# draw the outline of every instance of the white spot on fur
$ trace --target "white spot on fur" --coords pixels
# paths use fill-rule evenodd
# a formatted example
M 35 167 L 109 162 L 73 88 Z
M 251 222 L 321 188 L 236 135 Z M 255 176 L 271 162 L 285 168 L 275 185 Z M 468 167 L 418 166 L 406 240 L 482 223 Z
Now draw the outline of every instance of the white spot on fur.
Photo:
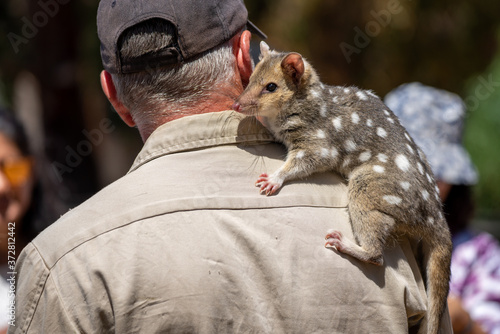
M 412 148 L 409 144 L 406 144 L 408 151 L 412 154 L 414 154 L 414 150 Z
M 388 121 L 393 124 L 394 124 L 394 120 L 392 118 L 388 117 L 387 120 Z
M 367 119 L 366 125 L 369 127 L 372 127 L 373 125 L 373 123 L 371 119 Z
M 395 205 L 401 204 L 402 200 L 400 197 L 389 195 L 385 195 L 387 196 L 383 196 L 383 199 L 390 204 Z
M 423 167 L 421 163 L 417 163 L 417 168 L 419 172 L 419 173 L 423 175 L 424 173 Z
M 316 90 L 311 90 L 310 92 L 313 97 L 315 98 L 319 98 L 321 96 L 320 92 L 319 92 Z
M 390 116 L 390 114 L 388 110 L 384 110 L 384 114 L 387 116 Z
M 383 173 L 385 172 L 385 168 L 382 166 L 378 165 L 374 165 L 373 168 L 374 171 L 378 173 Z
M 360 119 L 359 115 L 355 112 L 351 114 L 351 118 L 353 123 L 356 124 L 358 124 Z
M 347 140 L 346 141 L 344 145 L 345 149 L 350 152 L 355 150 L 357 148 L 356 144 L 353 140 L 349 139 Z
M 405 172 L 409 170 L 410 164 L 406 156 L 405 156 L 401 154 L 396 156 L 395 161 L 398 168 Z
M 342 127 L 341 118 L 340 116 L 335 118 L 334 117 L 333 122 L 332 120 L 334 126 L 336 130 L 340 130 Z
M 410 183 L 406 181 L 401 181 L 403 182 L 400 182 L 401 187 L 405 190 L 407 191 L 410 187 L 411 185 Z
M 300 123 L 298 120 L 292 119 L 293 120 L 288 120 L 286 123 L 286 125 L 291 127 L 295 126 Z
M 433 181 L 431 176 L 427 173 L 426 172 L 426 177 L 429 183 L 432 183 Z
M 411 139 L 408 134 L 408 133 L 405 132 L 404 134 L 407 140 L 410 141 L 411 141 Z
M 350 90 L 349 88 L 344 88 L 344 90 L 343 90 L 345 94 L 347 94 L 351 91 Z
M 336 148 L 332 148 L 331 151 L 330 155 L 331 155 L 332 158 L 336 158 L 338 154 L 338 150 Z
M 364 162 L 368 161 L 371 157 L 371 152 L 369 151 L 364 151 L 366 152 L 362 152 L 359 156 L 359 160 L 363 162 Z
M 320 152 L 321 156 L 325 158 L 328 157 L 329 153 L 329 150 L 326 148 L 321 148 Z
M 422 190 L 422 193 L 421 191 L 423 199 L 427 201 L 429 197 L 429 194 L 427 190 Z
M 322 139 L 326 138 L 325 132 L 323 130 L 319 129 L 316 134 L 317 138 Z
M 333 91 L 330 87 L 329 90 L 328 90 L 330 95 L 333 95 Z
M 428 217 L 428 223 L 430 224 L 434 224 L 434 220 L 435 221 L 433 217 Z
M 382 153 L 379 153 L 377 156 L 378 160 L 385 163 L 386 161 L 387 163 L 388 157 L 388 156 Z
M 338 96 L 334 96 L 336 97 L 333 97 L 333 102 L 337 104 L 338 104 L 339 101 Z
M 366 93 L 370 95 L 375 98 L 379 98 L 378 97 L 375 93 L 370 90 L 366 90 Z
M 378 127 L 377 130 L 377 135 L 383 138 L 384 138 L 388 135 L 387 134 L 386 130 L 380 127 Z
M 356 96 L 361 100 L 366 101 L 368 99 L 367 95 L 363 92 L 362 91 L 358 91 L 357 93 L 356 91 Z
M 325 104 L 323 103 L 320 108 L 320 114 L 322 117 L 326 117 L 327 115 L 327 108 Z
M 296 156 L 296 158 L 300 159 L 304 157 L 305 156 L 305 152 L 302 150 L 298 152 Z

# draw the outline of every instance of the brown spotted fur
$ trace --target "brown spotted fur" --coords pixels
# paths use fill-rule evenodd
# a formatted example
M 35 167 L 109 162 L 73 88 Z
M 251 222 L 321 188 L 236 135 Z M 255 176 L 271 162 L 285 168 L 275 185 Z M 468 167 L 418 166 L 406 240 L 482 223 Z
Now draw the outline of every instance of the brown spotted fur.
M 262 193 L 269 195 L 274 193 L 288 180 L 306 177 L 313 173 L 324 171 L 336 171 L 348 179 L 349 209 L 352 227 L 356 242 L 346 239 L 337 231 L 330 231 L 327 235 L 327 245 L 362 261 L 383 265 L 383 250 L 389 236 L 404 235 L 422 241 L 428 298 L 428 312 L 421 324 L 419 333 L 438 333 L 439 323 L 445 308 L 449 286 L 451 251 L 450 232 L 443 216 L 438 190 L 431 170 L 424 155 L 389 108 L 372 92 L 353 87 L 328 86 L 321 83 L 315 71 L 308 62 L 297 53 L 280 53 L 270 50 L 266 43 L 261 43 L 262 60 L 257 64 L 248 86 L 233 107 L 238 111 L 255 117 L 275 135 L 288 149 L 286 161 L 279 170 L 270 175 L 262 174 L 256 183 Z M 274 91 L 268 90 L 270 83 L 277 85 Z

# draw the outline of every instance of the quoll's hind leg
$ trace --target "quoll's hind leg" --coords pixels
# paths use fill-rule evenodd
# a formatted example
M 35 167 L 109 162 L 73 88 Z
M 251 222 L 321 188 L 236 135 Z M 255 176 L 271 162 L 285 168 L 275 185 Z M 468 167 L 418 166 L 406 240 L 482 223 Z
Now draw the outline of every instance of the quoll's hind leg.
M 349 207 L 351 222 L 354 236 L 359 245 L 355 241 L 347 239 L 338 231 L 329 230 L 326 239 L 325 247 L 334 247 L 338 251 L 349 255 L 362 261 L 378 265 L 383 265 L 383 251 L 387 239 L 392 232 L 395 222 L 393 218 L 377 210 L 363 211 L 356 207 L 355 203 L 351 203 Z

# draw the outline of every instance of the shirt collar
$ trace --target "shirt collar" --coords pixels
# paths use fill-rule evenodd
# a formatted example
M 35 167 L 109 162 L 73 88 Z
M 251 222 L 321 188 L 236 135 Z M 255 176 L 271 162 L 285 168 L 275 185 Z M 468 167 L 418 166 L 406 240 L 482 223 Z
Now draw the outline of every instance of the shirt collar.
M 274 141 L 273 136 L 253 117 L 249 117 L 233 111 L 221 111 L 223 112 L 210 113 L 188 116 L 166 123 L 157 128 L 146 141 L 142 149 L 136 158 L 129 172 L 133 171 L 142 165 L 161 156 L 169 154 L 221 145 L 248 143 L 261 143 Z

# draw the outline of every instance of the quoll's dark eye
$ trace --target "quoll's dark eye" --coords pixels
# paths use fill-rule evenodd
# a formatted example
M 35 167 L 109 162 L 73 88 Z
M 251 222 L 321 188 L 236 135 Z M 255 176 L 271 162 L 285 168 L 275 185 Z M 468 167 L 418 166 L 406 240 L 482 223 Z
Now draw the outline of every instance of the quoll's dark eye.
M 266 90 L 270 92 L 274 92 L 277 88 L 277 85 L 274 83 L 270 83 L 266 85 Z

